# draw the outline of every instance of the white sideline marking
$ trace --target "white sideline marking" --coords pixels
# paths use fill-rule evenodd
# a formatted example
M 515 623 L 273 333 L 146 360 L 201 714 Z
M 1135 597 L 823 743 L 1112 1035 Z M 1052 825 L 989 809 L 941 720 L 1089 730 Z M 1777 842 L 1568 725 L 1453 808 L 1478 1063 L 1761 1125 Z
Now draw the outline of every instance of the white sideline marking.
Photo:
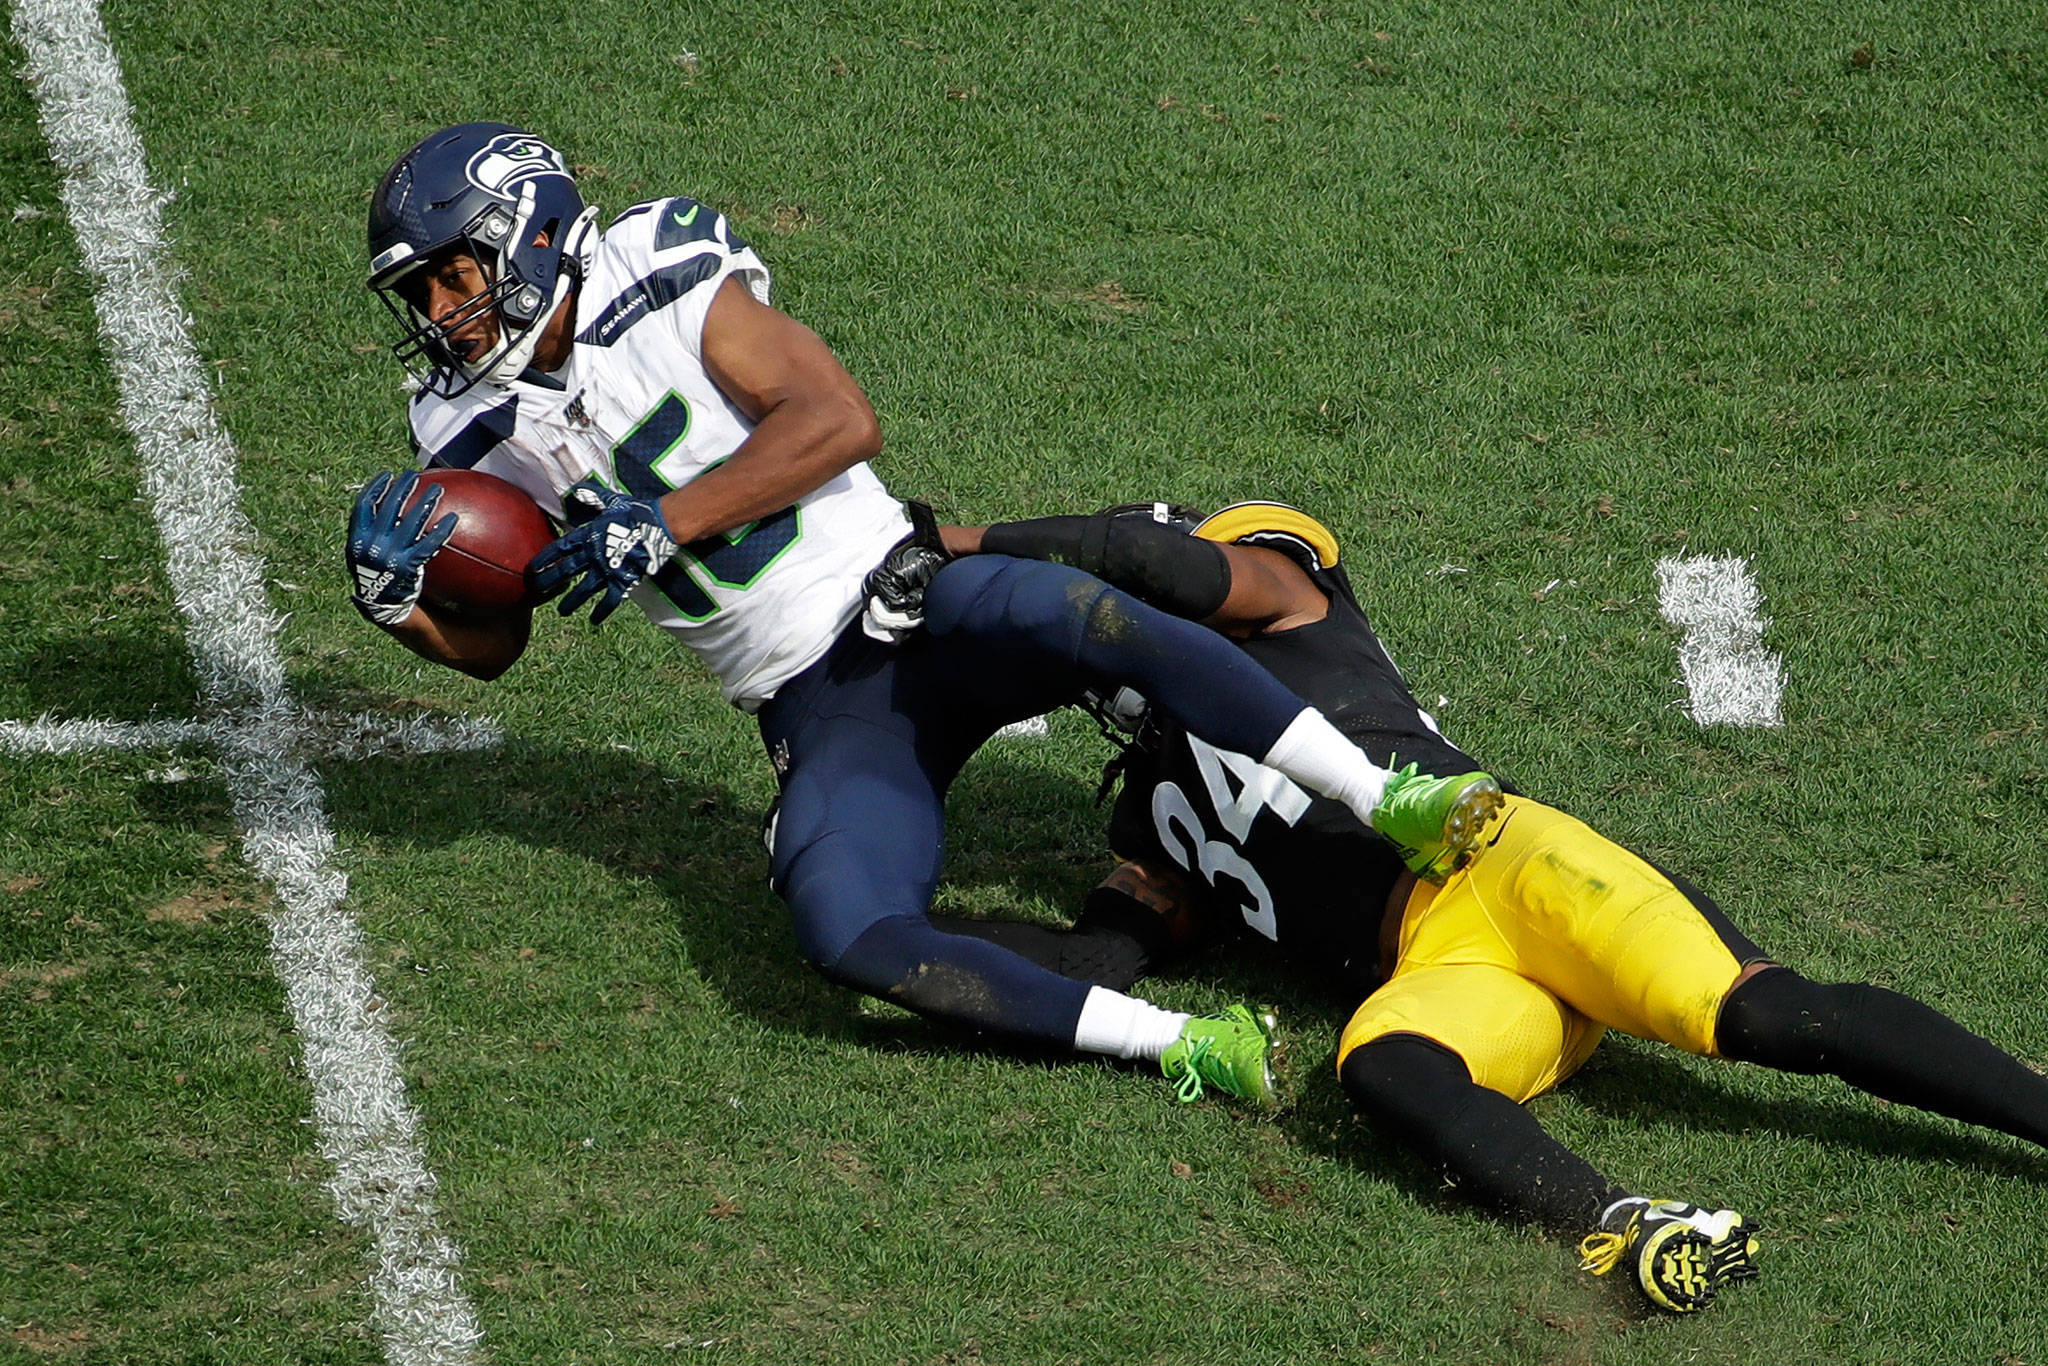
M 1039 738 L 1049 735 L 1050 726 L 1048 716 L 1041 715 L 1006 725 L 996 732 L 993 738 Z
M 93 0 L 17 0 L 12 18 L 84 263 L 94 278 L 101 333 L 168 557 L 169 580 L 188 625 L 188 644 L 201 684 L 201 721 L 103 730 L 100 738 L 212 743 L 230 787 L 245 858 L 274 885 L 282 908 L 270 917 L 272 956 L 302 1042 L 320 1150 L 334 1168 L 329 1186 L 342 1218 L 371 1232 L 377 1264 L 370 1273 L 374 1321 L 394 1366 L 457 1366 L 475 1361 L 481 1330 L 456 1278 L 460 1250 L 437 1226 L 434 1177 L 425 1166 L 416 1113 L 405 1097 L 397 1045 L 380 1023 L 359 927 L 342 905 L 347 878 L 333 866 L 333 839 L 306 746 L 314 724 L 289 695 L 260 560 L 246 549 L 252 531 L 239 510 L 234 451 L 212 408 L 209 382 L 185 326 L 163 240 L 159 210 L 166 197 L 151 187 L 118 64 Z M 40 722 L 15 727 L 9 735 L 81 742 L 98 723 Z
M 464 752 L 496 747 L 502 740 L 502 730 L 489 718 L 463 718 L 451 721 L 422 717 L 298 712 L 289 719 L 297 725 L 299 747 L 315 750 L 325 757 L 353 760 L 380 756 Z M 226 743 L 228 731 L 246 724 L 244 718 L 235 714 L 210 721 L 168 720 L 135 723 L 98 720 L 58 720 L 46 716 L 33 722 L 0 721 L 0 751 L 16 754 L 63 754 L 109 750 L 138 751 Z
M 1686 556 L 1661 559 L 1657 566 L 1662 616 L 1684 632 L 1679 658 L 1690 697 L 1690 713 L 1700 726 L 1720 724 L 1751 727 L 1779 727 L 1783 664 L 1779 656 L 1762 647 L 1762 634 L 1770 621 L 1760 615 L 1762 597 L 1745 559 L 1733 557 Z

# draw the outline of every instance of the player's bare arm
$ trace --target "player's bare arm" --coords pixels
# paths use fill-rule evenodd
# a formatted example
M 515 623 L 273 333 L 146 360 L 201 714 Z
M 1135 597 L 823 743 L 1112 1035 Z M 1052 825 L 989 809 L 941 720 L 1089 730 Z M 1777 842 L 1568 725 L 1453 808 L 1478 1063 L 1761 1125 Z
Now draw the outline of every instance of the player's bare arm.
M 743 283 L 730 278 L 718 287 L 706 312 L 693 363 L 701 363 L 701 374 L 753 424 L 728 455 L 657 497 L 632 497 L 585 484 L 571 490 L 565 504 L 574 529 L 540 552 L 528 566 L 542 598 L 563 594 L 556 610 L 566 616 L 592 600 L 591 624 L 602 623 L 641 579 L 660 570 L 683 547 L 769 518 L 871 458 L 880 448 L 880 427 L 864 394 L 817 334 L 753 297 Z
M 741 280 L 727 279 L 708 311 L 703 332 L 703 359 L 712 379 L 757 425 L 728 460 L 662 497 L 659 508 L 671 534 L 683 544 L 775 513 L 881 450 L 880 426 L 865 394 L 826 344 L 808 327 L 754 298 Z
M 1102 566 L 1085 566 L 1112 584 L 1166 610 L 1174 610 L 1177 603 L 1156 591 L 1154 583 L 1181 582 L 1213 572 L 1215 557 L 1221 554 L 1227 588 L 1219 606 L 1197 618 L 1214 630 L 1239 638 L 1290 629 L 1322 619 L 1328 613 L 1328 598 L 1303 569 L 1283 554 L 1265 547 L 1218 543 L 1188 536 L 1141 521 L 1121 518 L 1108 530 L 1144 542 L 1131 566 L 1111 556 Z M 948 554 L 954 557 L 983 552 L 986 527 L 941 526 L 939 535 Z M 1002 547 L 1007 551 L 1031 548 L 1012 539 Z M 1013 522 L 1012 528 L 1032 525 Z
M 1221 609 L 1206 621 L 1213 628 L 1234 636 L 1245 637 L 1291 629 L 1320 620 L 1329 613 L 1329 599 L 1300 566 L 1283 554 L 1267 547 L 1227 544 L 1222 547 L 1230 566 L 1230 591 Z

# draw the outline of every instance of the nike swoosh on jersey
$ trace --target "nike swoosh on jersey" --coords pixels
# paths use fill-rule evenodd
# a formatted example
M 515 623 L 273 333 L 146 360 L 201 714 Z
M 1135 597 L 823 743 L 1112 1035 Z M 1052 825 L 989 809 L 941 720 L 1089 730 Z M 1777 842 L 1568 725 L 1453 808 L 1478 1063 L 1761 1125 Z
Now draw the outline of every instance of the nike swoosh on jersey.
M 693 205 L 691 209 L 687 215 L 672 212 L 671 217 L 678 227 L 689 227 L 696 219 L 701 209 L 702 205 Z
M 1497 844 L 1504 834 L 1507 825 L 1517 813 L 1511 811 L 1502 817 L 1495 826 L 1493 834 L 1486 842 L 1486 847 L 1490 848 Z

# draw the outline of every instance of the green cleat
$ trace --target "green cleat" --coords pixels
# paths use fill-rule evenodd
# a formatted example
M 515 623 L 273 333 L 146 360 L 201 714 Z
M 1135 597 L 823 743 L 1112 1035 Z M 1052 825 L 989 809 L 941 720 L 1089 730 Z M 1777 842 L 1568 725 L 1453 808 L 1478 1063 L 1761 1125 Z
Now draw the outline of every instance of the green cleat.
M 1390 775 L 1380 801 L 1372 814 L 1373 828 L 1396 847 L 1410 871 L 1438 883 L 1469 862 L 1478 849 L 1481 835 L 1504 801 L 1498 782 L 1488 774 L 1477 772 L 1442 779 L 1419 773 L 1412 763 Z
M 1755 1278 L 1756 1227 L 1734 1210 L 1706 1210 L 1683 1202 L 1635 1198 L 1619 1202 L 1603 1217 L 1601 1229 L 1583 1240 L 1580 1246 L 1581 1268 L 1601 1276 L 1627 1261 L 1641 1290 L 1654 1306 L 1675 1313 L 1696 1312 L 1712 1302 L 1720 1285 Z
M 1243 1004 L 1232 1004 L 1216 1014 L 1189 1018 L 1176 1042 L 1159 1059 L 1163 1074 L 1176 1085 L 1177 1098 L 1184 1103 L 1199 1099 L 1210 1086 L 1267 1110 L 1278 1108 L 1279 1094 L 1268 1056 L 1276 1020 L 1270 1012 L 1256 1013 Z

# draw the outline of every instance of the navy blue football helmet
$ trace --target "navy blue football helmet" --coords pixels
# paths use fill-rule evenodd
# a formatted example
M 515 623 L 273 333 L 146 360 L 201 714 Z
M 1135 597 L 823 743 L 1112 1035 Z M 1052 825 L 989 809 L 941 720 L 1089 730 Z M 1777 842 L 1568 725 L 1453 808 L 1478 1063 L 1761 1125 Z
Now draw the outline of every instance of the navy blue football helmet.
M 384 176 L 373 197 L 368 223 L 369 283 L 404 329 L 393 353 L 426 389 L 452 397 L 483 381 L 507 384 L 527 366 L 543 330 L 590 266 L 597 208 L 585 206 L 561 153 L 529 132 L 502 123 L 471 122 L 436 131 L 403 154 Z M 472 253 L 490 284 L 439 319 L 424 315 L 424 268 L 453 248 Z M 448 344 L 449 335 L 487 311 L 496 312 L 498 341 L 482 354 L 464 361 Z

